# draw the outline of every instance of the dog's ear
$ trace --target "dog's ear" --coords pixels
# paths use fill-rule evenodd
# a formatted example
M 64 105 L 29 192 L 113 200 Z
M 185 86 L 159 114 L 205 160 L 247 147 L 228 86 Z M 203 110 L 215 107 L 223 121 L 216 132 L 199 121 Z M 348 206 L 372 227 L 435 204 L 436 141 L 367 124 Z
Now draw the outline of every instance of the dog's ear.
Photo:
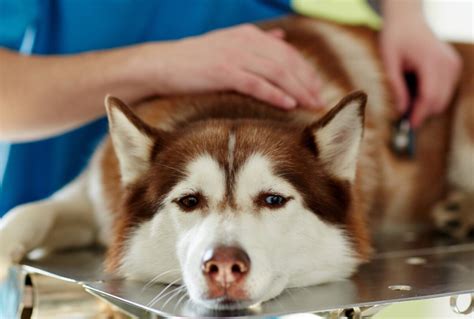
M 367 99 L 367 95 L 361 91 L 357 91 L 345 97 L 325 115 L 315 123 L 309 127 L 310 133 L 313 139 L 315 147 L 318 157 L 334 176 L 352 182 L 355 177 L 357 159 L 364 129 L 364 112 Z
M 107 96 L 105 100 L 105 104 L 107 112 L 110 133 L 115 152 L 119 162 L 121 175 L 122 184 L 127 185 L 133 182 L 147 170 L 150 166 L 150 162 L 153 149 L 160 140 L 160 131 L 150 126 L 144 122 L 123 102 L 118 98 Z

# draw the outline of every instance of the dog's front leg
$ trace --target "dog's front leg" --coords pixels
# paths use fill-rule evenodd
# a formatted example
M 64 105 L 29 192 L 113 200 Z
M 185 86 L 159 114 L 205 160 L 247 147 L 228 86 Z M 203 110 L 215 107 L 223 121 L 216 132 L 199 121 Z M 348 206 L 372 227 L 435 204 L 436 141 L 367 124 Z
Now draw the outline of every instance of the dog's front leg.
M 36 248 L 45 248 L 49 250 L 64 248 L 85 246 L 94 243 L 96 236 L 96 230 L 92 208 L 87 193 L 87 171 L 69 184 L 47 199 L 18 206 L 7 213 L 0 221 L 0 274 L 6 270 L 9 265 L 19 262 L 28 252 Z

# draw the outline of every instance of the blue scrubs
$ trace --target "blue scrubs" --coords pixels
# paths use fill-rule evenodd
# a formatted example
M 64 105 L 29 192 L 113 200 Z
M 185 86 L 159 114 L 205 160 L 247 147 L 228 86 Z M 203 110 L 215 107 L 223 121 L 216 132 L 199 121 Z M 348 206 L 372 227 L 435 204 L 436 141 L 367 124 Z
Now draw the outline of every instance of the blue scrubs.
M 70 54 L 93 50 L 113 48 L 147 41 L 175 39 L 203 33 L 213 29 L 285 15 L 290 11 L 289 0 L 161 0 L 157 1 L 139 0 L 0 0 L 0 46 L 28 54 Z M 83 127 L 59 136 L 35 142 L 14 144 L 0 143 L 0 217 L 15 205 L 44 198 L 50 195 L 75 177 L 83 168 L 101 137 L 106 133 L 107 126 L 104 118 Z

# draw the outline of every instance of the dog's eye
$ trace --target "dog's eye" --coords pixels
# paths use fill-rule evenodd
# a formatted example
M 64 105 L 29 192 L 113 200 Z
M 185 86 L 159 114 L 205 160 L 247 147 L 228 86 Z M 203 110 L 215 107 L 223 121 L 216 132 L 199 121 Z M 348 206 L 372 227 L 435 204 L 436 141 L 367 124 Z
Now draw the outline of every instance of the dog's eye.
M 259 201 L 260 205 L 264 206 L 268 208 L 279 208 L 284 206 L 288 200 L 288 199 L 281 195 L 277 194 L 262 194 Z
M 177 201 L 177 202 L 181 208 L 188 211 L 194 209 L 198 207 L 201 201 L 200 195 L 196 194 L 194 195 L 188 195 L 181 198 Z
M 265 198 L 265 200 L 266 204 L 272 206 L 280 206 L 284 204 L 286 199 L 279 195 L 270 195 Z

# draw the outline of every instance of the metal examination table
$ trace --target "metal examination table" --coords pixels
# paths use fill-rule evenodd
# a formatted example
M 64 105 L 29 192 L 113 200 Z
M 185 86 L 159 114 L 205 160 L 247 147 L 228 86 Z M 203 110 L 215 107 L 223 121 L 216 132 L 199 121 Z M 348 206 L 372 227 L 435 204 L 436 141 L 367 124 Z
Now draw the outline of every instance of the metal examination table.
M 99 311 L 98 299 L 113 304 L 127 314 L 125 317 L 152 318 L 193 316 L 204 317 L 264 317 L 303 313 L 316 314 L 324 318 L 369 318 L 381 309 L 395 303 L 446 296 L 451 296 L 451 306 L 455 312 L 469 314 L 466 318 L 473 318 L 474 274 L 474 240 L 460 242 L 426 231 L 409 229 L 405 227 L 391 233 L 376 236 L 377 253 L 371 262 L 362 266 L 359 272 L 349 280 L 311 287 L 290 289 L 277 298 L 244 311 L 234 312 L 213 312 L 193 305 L 184 294 L 170 288 L 162 295 L 169 294 L 155 304 L 148 307 L 150 301 L 166 286 L 158 284 L 143 290 L 144 284 L 112 277 L 102 271 L 103 251 L 99 249 L 94 249 L 64 252 L 37 259 L 26 260 L 18 269 L 15 279 L 23 284 L 21 290 L 23 298 L 23 318 L 57 318 L 51 315 L 61 310 L 79 313 L 85 310 L 84 318 L 88 318 L 87 311 L 91 313 L 90 318 L 97 318 L 93 314 Z M 456 297 L 462 294 L 471 294 L 470 305 L 461 310 L 456 307 Z

